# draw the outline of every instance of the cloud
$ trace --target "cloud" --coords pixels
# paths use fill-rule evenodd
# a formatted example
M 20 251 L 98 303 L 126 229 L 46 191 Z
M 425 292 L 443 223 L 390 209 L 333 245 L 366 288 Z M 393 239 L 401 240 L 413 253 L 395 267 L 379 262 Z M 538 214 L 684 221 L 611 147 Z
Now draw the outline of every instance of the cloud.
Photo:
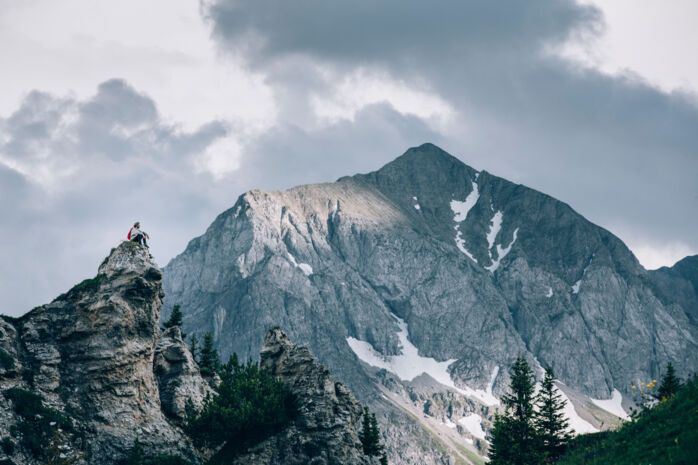
M 567 202 L 591 220 L 620 234 L 621 239 L 631 240 L 626 231 L 643 231 L 645 242 L 662 251 L 668 243 L 683 243 L 698 254 L 698 216 L 690 214 L 698 197 L 698 157 L 694 148 L 698 146 L 698 109 L 696 96 L 678 92 L 665 93 L 632 74 L 610 76 L 563 59 L 553 52 L 568 41 L 598 37 L 605 26 L 599 9 L 570 0 L 485 2 L 345 1 L 328 3 L 318 0 L 292 4 L 279 0 L 263 0 L 251 3 L 232 0 L 205 1 L 203 9 L 221 51 L 244 55 L 253 69 L 269 74 L 270 81 L 283 83 L 286 94 L 294 95 L 297 102 L 309 98 L 331 103 L 342 89 L 336 76 L 358 73 L 384 75 L 388 81 L 401 82 L 428 93 L 454 110 L 449 124 L 431 124 L 448 147 L 465 162 L 538 189 Z M 300 103 L 294 104 L 302 115 L 312 114 Z M 306 74 L 289 73 L 296 63 Z M 304 87 L 323 89 L 314 95 Z
M 93 276 L 100 261 L 125 235 L 133 221 L 140 220 L 152 238 L 151 250 L 162 266 L 183 248 L 190 239 L 202 233 L 216 215 L 233 204 L 238 195 L 252 188 L 282 189 L 306 182 L 324 182 L 358 170 L 369 171 L 402 153 L 406 142 L 414 144 L 439 138 L 420 118 L 400 113 L 387 103 L 377 103 L 359 109 L 353 118 L 307 129 L 293 123 L 279 124 L 262 136 L 247 137 L 244 130 L 216 120 L 189 132 L 162 120 L 154 101 L 122 80 L 109 80 L 99 85 L 95 94 L 85 100 L 33 91 L 8 118 L 0 119 L 0 216 L 0 235 L 6 239 L 0 243 L 0 313 L 17 315 L 46 302 L 84 278 Z

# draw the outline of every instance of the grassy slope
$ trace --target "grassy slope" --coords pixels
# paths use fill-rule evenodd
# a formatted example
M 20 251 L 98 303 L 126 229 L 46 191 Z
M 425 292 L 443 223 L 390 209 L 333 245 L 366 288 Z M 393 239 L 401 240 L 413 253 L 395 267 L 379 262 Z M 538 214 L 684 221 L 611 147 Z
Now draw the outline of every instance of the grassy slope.
M 619 430 L 579 436 L 573 441 L 567 454 L 559 461 L 559 465 L 631 465 L 698 465 L 698 377 L 693 378 L 671 399 L 656 406 L 642 415 L 638 420 L 624 424 Z

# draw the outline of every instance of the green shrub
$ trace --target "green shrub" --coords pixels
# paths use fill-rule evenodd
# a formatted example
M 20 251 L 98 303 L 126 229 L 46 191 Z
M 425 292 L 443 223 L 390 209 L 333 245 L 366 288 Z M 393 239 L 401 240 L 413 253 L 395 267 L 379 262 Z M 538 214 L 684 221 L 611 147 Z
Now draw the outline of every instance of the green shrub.
M 20 416 L 20 422 L 11 429 L 11 433 L 20 436 L 20 445 L 36 457 L 42 457 L 46 449 L 54 435 L 57 428 L 69 431 L 73 428 L 71 420 L 56 410 L 44 406 L 42 398 L 38 394 L 16 387 L 4 391 L 4 396 L 11 401 L 15 412 Z
M 12 356 L 6 351 L 4 349 L 0 348 L 0 367 L 4 368 L 5 370 L 9 370 L 13 368 L 14 368 L 14 360 Z
M 66 299 L 67 297 L 74 296 L 75 294 L 87 292 L 93 292 L 99 289 L 101 282 L 105 275 L 99 274 L 93 278 L 86 279 L 76 285 L 67 292 L 58 296 L 58 297 L 54 299 L 54 302 Z
M 634 421 L 625 423 L 618 430 L 579 436 L 571 441 L 567 452 L 559 461 L 559 465 L 576 464 L 599 465 L 613 464 L 618 465 L 647 465 L 652 464 L 675 465 L 685 465 L 694 464 L 698 453 L 698 379 L 694 378 L 679 389 L 677 393 L 664 402 L 660 402 L 648 409 Z
M 1 439 L 0 442 L 0 449 L 8 456 L 13 454 L 15 449 L 15 445 L 13 441 L 8 437 Z
M 212 460 L 212 463 L 218 463 L 234 457 L 252 445 L 270 436 L 287 424 L 295 417 L 297 409 L 293 396 L 280 381 L 276 380 L 272 374 L 250 361 L 246 364 L 238 364 L 236 358 L 232 358 L 220 371 L 221 381 L 217 393 L 212 399 L 208 400 L 200 414 L 190 417 L 185 428 L 197 445 L 206 445 L 210 447 L 224 446 Z

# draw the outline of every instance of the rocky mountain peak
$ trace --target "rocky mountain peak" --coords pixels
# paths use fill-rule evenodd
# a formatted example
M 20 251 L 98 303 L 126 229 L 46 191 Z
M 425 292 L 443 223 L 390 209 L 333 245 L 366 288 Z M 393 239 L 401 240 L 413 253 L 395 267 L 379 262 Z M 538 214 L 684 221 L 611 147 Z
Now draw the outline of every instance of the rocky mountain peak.
M 123 242 L 111 252 L 99 268 L 98 276 L 81 282 L 49 304 L 36 308 L 10 324 L 0 318 L 4 331 L 0 331 L 0 347 L 13 358 L 14 372 L 0 374 L 3 390 L 12 387 L 36 393 L 52 408 L 71 418 L 81 440 L 72 446 L 82 451 L 88 463 L 110 464 L 125 456 L 137 438 L 152 453 L 168 453 L 190 458 L 196 457 L 194 449 L 184 433 L 166 416 L 182 414 L 181 390 L 198 392 L 199 405 L 206 388 L 179 334 L 169 334 L 159 342 L 159 322 L 163 293 L 161 285 L 162 274 L 146 249 L 133 242 Z M 0 402 L 0 436 L 9 436 L 9 429 L 21 420 L 12 413 L 12 404 Z M 157 353 L 162 362 L 158 364 L 160 379 L 154 372 L 154 358 Z M 163 409 L 159 384 L 163 385 L 166 401 Z M 182 385 L 182 390 L 167 389 L 173 385 Z M 16 463 L 26 463 L 21 458 L 13 457 Z

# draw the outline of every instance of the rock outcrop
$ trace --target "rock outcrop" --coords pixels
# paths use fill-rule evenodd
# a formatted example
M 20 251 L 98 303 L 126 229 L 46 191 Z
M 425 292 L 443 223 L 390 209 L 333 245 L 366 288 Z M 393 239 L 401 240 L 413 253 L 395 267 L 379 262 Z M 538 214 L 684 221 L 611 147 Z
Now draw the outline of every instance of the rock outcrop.
M 627 408 L 630 387 L 641 379 L 656 378 L 670 360 L 683 376 L 698 369 L 697 289 L 685 267 L 661 274 L 647 272 L 618 237 L 586 220 L 566 204 L 534 190 L 468 166 L 429 143 L 411 150 L 374 173 L 343 178 L 334 183 L 298 187 L 282 192 L 251 191 L 244 194 L 164 269 L 165 315 L 176 301 L 186 309 L 183 330 L 200 335 L 210 330 L 223 357 L 235 352 L 243 358 L 256 357 L 263 335 L 272 326 L 281 325 L 292 340 L 307 346 L 361 400 L 380 412 L 383 405 L 396 403 L 384 392 L 407 393 L 419 374 L 408 368 L 420 366 L 442 387 L 493 408 L 508 383 L 507 368 L 519 352 L 527 355 L 533 366 L 551 364 L 560 380 L 593 407 L 592 399 L 609 399 L 622 393 Z M 438 451 L 419 450 L 430 438 L 389 431 L 392 464 L 443 463 L 449 459 Z M 419 405 L 405 394 L 404 400 L 417 408 L 409 418 L 399 413 L 410 405 L 382 409 L 384 425 L 423 419 Z M 389 371 L 403 386 L 386 387 L 379 379 L 381 369 Z M 598 428 L 601 422 L 587 415 L 586 419 Z M 481 409 L 470 412 L 484 417 Z M 675 288 L 682 296 L 670 296 Z
M 77 459 L 79 465 L 91 464 L 108 465 L 121 463 L 138 438 L 147 456 L 175 455 L 195 465 L 214 450 L 196 450 L 182 428 L 190 408 L 200 410 L 208 396 L 215 395 L 184 342 L 179 327 L 172 327 L 160 334 L 159 323 L 162 297 L 161 272 L 145 248 L 131 242 L 124 242 L 112 251 L 99 268 L 97 276 L 81 283 L 49 304 L 37 308 L 18 319 L 0 316 L 0 464 L 33 465 L 43 452 L 18 446 L 32 431 L 21 431 L 20 425 L 29 408 L 34 408 L 30 419 L 49 410 L 62 424 L 48 423 L 50 435 L 61 426 L 70 425 L 70 430 L 61 435 L 62 452 Z M 362 408 L 346 387 L 333 381 L 328 369 L 316 363 L 308 348 L 294 346 L 279 329 L 268 332 L 262 356 L 262 365 L 285 383 L 296 399 L 299 413 L 291 424 L 233 461 L 240 464 L 315 464 L 377 465 L 378 460 L 363 455 L 357 430 Z M 36 394 L 42 397 L 44 408 L 36 402 Z
M 0 347 L 11 357 L 12 368 L 0 371 L 0 384 L 3 392 L 12 387 L 34 391 L 43 397 L 47 405 L 72 419 L 76 429 L 74 448 L 80 451 L 83 463 L 111 464 L 124 457 L 137 438 L 151 454 L 175 454 L 198 462 L 195 450 L 180 428 L 166 417 L 161 406 L 161 394 L 165 397 L 165 411 L 175 416 L 181 415 L 182 397 L 190 392 L 195 403 L 205 391 L 187 349 L 176 332 L 158 341 L 162 293 L 161 272 L 144 248 L 132 242 L 124 242 L 111 252 L 99 268 L 97 276 L 81 283 L 49 304 L 37 308 L 18 319 L 8 320 L 0 317 Z M 13 413 L 9 402 L 3 396 L 0 405 L 0 436 L 9 437 L 11 427 L 19 420 Z M 13 460 L 18 464 L 37 463 L 17 449 Z M 158 355 L 157 369 L 164 389 L 160 394 L 154 371 L 156 347 Z
M 328 369 L 316 362 L 308 348 L 294 345 L 278 327 L 267 332 L 261 354 L 261 367 L 267 369 L 286 385 L 296 399 L 298 410 L 297 418 L 287 427 L 277 434 L 256 445 L 247 453 L 235 459 L 231 464 L 248 465 L 329 465 L 333 464 L 354 465 L 378 465 L 378 457 L 364 456 L 358 434 L 358 427 L 363 408 L 345 385 L 333 381 Z
M 188 407 L 200 412 L 207 396 L 212 396 L 214 391 L 209 384 L 201 376 L 198 365 L 182 339 L 180 328 L 175 326 L 170 328 L 163 332 L 156 347 L 154 358 L 154 371 L 158 383 L 161 406 L 162 410 L 171 418 L 183 424 L 186 419 Z

